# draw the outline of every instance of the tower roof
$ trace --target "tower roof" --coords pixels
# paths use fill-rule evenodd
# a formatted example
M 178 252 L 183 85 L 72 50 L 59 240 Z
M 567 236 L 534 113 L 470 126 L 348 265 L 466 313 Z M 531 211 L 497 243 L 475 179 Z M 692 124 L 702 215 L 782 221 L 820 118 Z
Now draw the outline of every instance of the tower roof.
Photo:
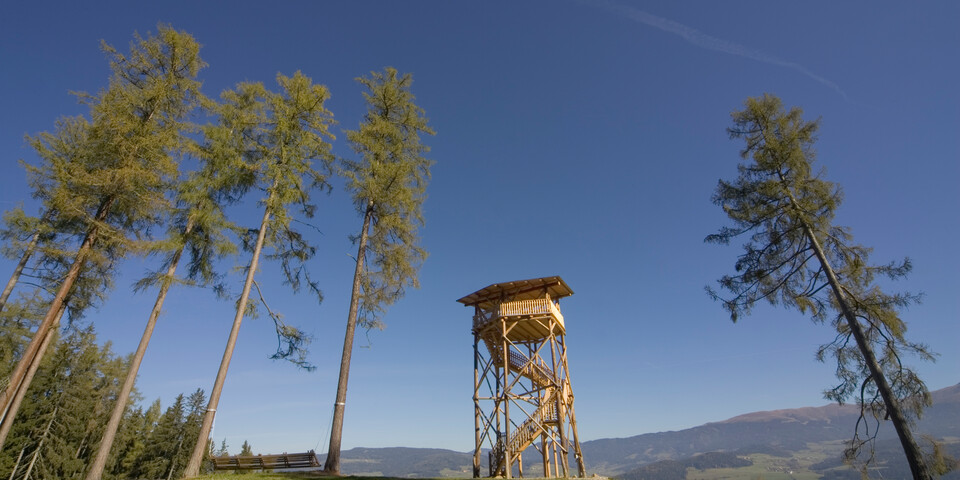
M 557 299 L 572 295 L 574 293 L 561 277 L 557 276 L 545 277 L 492 284 L 457 300 L 458 302 L 468 306 L 480 305 L 482 309 L 492 304 L 508 301 L 536 299 L 542 297 L 544 293 L 548 293 L 552 298 Z

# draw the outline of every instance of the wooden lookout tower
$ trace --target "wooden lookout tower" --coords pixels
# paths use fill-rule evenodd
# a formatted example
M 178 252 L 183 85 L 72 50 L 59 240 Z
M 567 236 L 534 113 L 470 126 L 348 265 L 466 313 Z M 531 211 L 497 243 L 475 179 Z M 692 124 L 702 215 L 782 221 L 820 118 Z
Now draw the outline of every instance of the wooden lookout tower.
M 472 327 L 474 338 L 474 381 L 475 441 L 473 477 L 480 477 L 482 449 L 489 449 L 488 457 L 489 475 L 511 478 L 516 464 L 518 476 L 523 476 L 523 452 L 532 446 L 542 459 L 543 477 L 570 477 L 569 454 L 574 454 L 580 478 L 585 475 L 584 465 L 577 432 L 566 351 L 564 319 L 559 308 L 559 299 L 572 295 L 572 291 L 559 276 L 548 277 L 494 284 L 459 299 L 460 303 L 474 308 Z

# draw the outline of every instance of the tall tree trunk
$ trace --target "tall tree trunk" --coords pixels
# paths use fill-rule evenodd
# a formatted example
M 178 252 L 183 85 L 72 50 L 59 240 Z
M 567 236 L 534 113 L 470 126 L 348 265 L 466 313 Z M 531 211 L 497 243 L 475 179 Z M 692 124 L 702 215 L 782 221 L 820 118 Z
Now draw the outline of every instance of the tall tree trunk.
M 174 471 L 176 467 L 177 458 L 180 453 L 183 443 L 185 437 L 181 436 L 176 450 L 174 454 L 172 455 L 170 468 L 166 477 L 166 480 L 171 480 Z
M 14 288 L 18 281 L 23 270 L 33 253 L 39 240 L 40 233 L 39 230 L 33 234 L 29 243 L 2 293 L 0 293 L 0 311 L 2 311 Z
M 253 254 L 251 260 L 233 324 L 206 410 L 196 444 L 183 474 L 183 478 L 191 478 L 198 475 L 212 425 L 227 372 L 252 286 L 254 277 L 263 245 L 270 216 L 270 209 L 266 206 L 265 209 Z M 273 196 L 272 192 L 267 202 L 268 206 Z
M 76 254 L 73 262 L 57 293 L 53 299 L 45 317 L 10 377 L 10 383 L 5 391 L 0 394 L 0 412 L 7 413 L 17 389 L 22 382 L 31 362 L 38 362 L 42 359 L 36 354 L 47 333 L 58 318 L 60 310 L 64 305 L 69 294 L 82 268 L 88 254 L 97 239 L 99 232 L 99 224 L 104 221 L 111 208 L 115 197 L 109 197 L 103 201 L 99 207 L 93 224 L 88 231 Z
M 2 449 L 6 439 L 11 429 L 22 401 L 40 365 L 41 361 L 32 361 L 28 370 L 11 403 L 7 413 L 0 424 L 0 451 Z M 54 326 L 47 333 L 37 352 L 37 356 L 42 358 L 53 339 L 56 329 L 65 310 L 65 306 L 62 306 Z
M 836 300 L 855 340 L 886 407 L 887 413 L 898 435 L 913 476 L 915 480 L 930 480 L 932 476 L 925 463 L 922 453 L 909 428 L 909 423 L 881 368 L 860 324 L 848 302 L 847 298 L 819 242 L 811 227 L 805 222 L 801 221 L 805 234 L 810 241 L 815 254 L 825 273 Z M 797 211 L 801 211 L 793 195 L 788 193 L 792 205 Z
M 48 422 L 35 450 L 26 472 L 25 473 L 23 480 L 29 480 L 31 472 L 38 458 L 44 442 L 47 438 L 57 413 L 59 406 L 56 406 L 53 411 L 49 422 Z
M 175 273 L 182 255 L 184 246 L 174 255 L 162 281 L 155 303 L 150 315 L 126 377 L 96 453 L 85 480 L 99 480 L 102 476 L 105 466 L 132 390 L 136 381 L 141 364 L 169 289 L 174 279 Z M 190 218 L 183 233 L 184 237 L 192 232 L 194 223 Z
M 22 448 L 11 472 L 11 475 L 8 480 L 14 480 L 14 479 L 16 472 L 19 468 L 20 462 L 22 459 L 25 450 L 26 449 Z
M 369 229 L 374 209 L 373 201 L 369 201 L 364 216 L 361 232 L 354 276 L 342 357 L 329 447 L 324 466 L 326 473 L 340 474 L 340 457 L 343 421 L 353 341 L 356 327 L 362 275 L 365 262 L 365 253 Z

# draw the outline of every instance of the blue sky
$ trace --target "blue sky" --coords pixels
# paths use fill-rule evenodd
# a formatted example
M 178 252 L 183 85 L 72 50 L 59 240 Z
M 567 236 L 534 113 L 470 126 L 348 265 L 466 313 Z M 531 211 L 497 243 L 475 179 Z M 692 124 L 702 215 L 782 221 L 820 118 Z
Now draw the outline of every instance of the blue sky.
M 332 91 L 328 107 L 339 121 L 334 152 L 350 155 L 342 130 L 356 127 L 365 107 L 355 77 L 389 66 L 414 74 L 414 92 L 438 135 L 427 140 L 435 161 L 421 238 L 430 255 L 421 272 L 422 288 L 411 292 L 385 316 L 387 329 L 358 336 L 347 404 L 343 446 L 431 446 L 469 451 L 473 441 L 470 311 L 454 300 L 491 283 L 560 274 L 576 293 L 561 304 L 568 328 L 569 358 L 581 440 L 681 429 L 753 411 L 825 404 L 820 392 L 833 385 L 833 366 L 814 361 L 815 348 L 832 337 L 830 330 L 792 311 L 764 307 L 735 325 L 702 289 L 732 269 L 739 248 L 703 244 L 703 239 L 726 222 L 709 198 L 719 178 L 733 178 L 741 144 L 726 138 L 729 116 L 747 97 L 769 92 L 821 119 L 817 161 L 847 193 L 838 217 L 881 263 L 910 256 L 916 268 L 898 288 L 925 293 L 924 303 L 905 312 L 910 337 L 942 355 L 934 365 L 910 360 L 933 390 L 960 382 L 958 309 L 960 139 L 960 34 L 956 28 L 960 5 L 949 1 L 920 3 L 640 2 L 585 0 L 548 2 L 279 2 L 268 7 L 262 2 L 16 2 L 5 6 L 0 25 L 0 209 L 32 205 L 18 160 L 36 161 L 22 136 L 52 130 L 57 117 L 85 113 L 68 91 L 97 91 L 109 75 L 98 46 L 101 38 L 124 50 L 135 32 L 147 33 L 162 21 L 196 36 L 209 67 L 200 74 L 211 97 L 242 80 L 262 81 L 273 88 L 275 74 L 301 71 Z M 315 336 L 310 359 L 319 368 L 311 374 L 268 359 L 276 344 L 268 319 L 245 320 L 212 433 L 236 450 L 247 439 L 258 453 L 326 449 L 355 250 L 347 238 L 361 226 L 347 195 L 340 189 L 317 196 L 318 254 L 310 265 L 327 296 L 322 306 L 282 290 L 275 265 L 266 265 L 258 278 L 273 308 Z M 210 292 L 179 289 L 170 295 L 137 382 L 148 403 L 159 396 L 166 407 L 177 393 L 211 388 L 233 316 L 229 303 L 215 301 Z M 155 260 L 130 259 L 106 305 L 86 317 L 119 353 L 134 350 L 155 294 L 133 294 L 129 286 Z M 252 200 L 230 213 L 251 226 L 259 217 Z M 224 263 L 225 270 L 249 261 L 240 256 Z M 0 271 L 12 271 L 13 262 L 3 259 Z

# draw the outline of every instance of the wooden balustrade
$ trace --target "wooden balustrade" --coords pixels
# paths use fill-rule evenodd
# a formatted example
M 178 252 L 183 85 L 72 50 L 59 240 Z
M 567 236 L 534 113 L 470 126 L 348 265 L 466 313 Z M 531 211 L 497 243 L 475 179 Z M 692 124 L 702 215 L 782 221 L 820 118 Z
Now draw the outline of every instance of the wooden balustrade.
M 564 320 L 559 308 L 549 297 L 535 299 L 506 302 L 498 304 L 491 310 L 484 310 L 479 314 L 474 316 L 473 323 L 474 329 L 478 329 L 493 319 L 504 317 L 525 316 L 552 315 L 562 327 L 564 324 Z

